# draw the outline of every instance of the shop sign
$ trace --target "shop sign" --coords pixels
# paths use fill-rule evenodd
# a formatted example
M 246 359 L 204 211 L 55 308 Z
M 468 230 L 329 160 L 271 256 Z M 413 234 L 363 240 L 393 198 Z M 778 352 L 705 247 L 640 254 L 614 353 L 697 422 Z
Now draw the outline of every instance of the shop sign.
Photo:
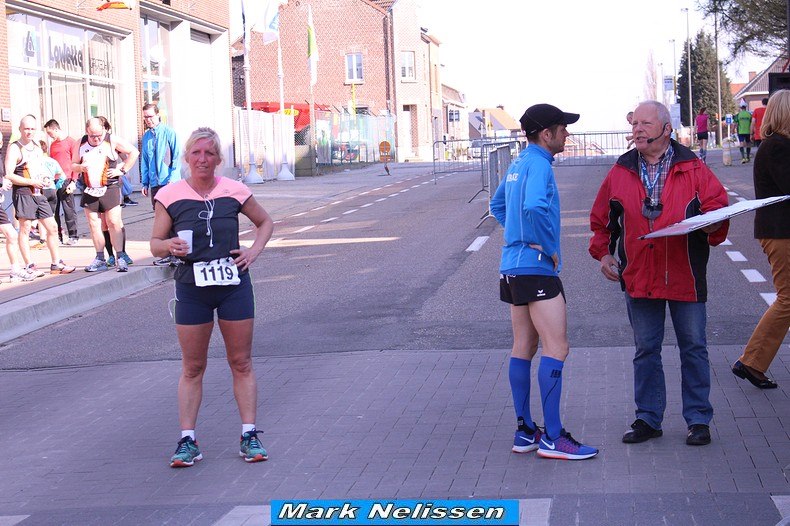
M 61 36 L 55 33 L 54 36 L 50 36 L 49 43 L 49 55 L 52 68 L 73 72 L 83 73 L 83 58 L 84 54 L 81 44 L 69 43 L 65 38 L 61 40 L 56 37 Z

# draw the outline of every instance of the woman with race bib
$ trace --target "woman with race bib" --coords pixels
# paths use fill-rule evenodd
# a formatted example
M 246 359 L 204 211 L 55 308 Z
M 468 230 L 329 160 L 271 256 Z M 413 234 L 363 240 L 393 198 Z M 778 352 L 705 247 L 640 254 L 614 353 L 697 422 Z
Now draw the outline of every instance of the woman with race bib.
M 248 269 L 261 253 L 273 233 L 273 221 L 244 184 L 215 174 L 217 167 L 223 162 L 219 136 L 211 128 L 199 128 L 191 134 L 185 145 L 184 160 L 189 170 L 189 177 L 164 187 L 156 194 L 154 223 L 150 246 L 154 257 L 176 256 L 184 263 L 176 267 L 174 279 L 176 292 L 174 315 L 176 330 L 182 351 L 182 371 L 178 386 L 179 417 L 182 435 L 175 452 L 170 461 L 170 467 L 186 467 L 203 458 L 195 438 L 195 426 L 202 396 L 202 382 L 207 362 L 208 347 L 214 324 L 214 310 L 225 343 L 228 362 L 232 372 L 234 393 L 242 423 L 240 454 L 248 463 L 267 460 L 267 453 L 258 440 L 255 422 L 257 403 L 257 385 L 252 366 L 251 351 L 254 322 L 254 293 Z M 239 245 L 239 214 L 247 216 L 257 228 L 253 244 L 248 248 Z

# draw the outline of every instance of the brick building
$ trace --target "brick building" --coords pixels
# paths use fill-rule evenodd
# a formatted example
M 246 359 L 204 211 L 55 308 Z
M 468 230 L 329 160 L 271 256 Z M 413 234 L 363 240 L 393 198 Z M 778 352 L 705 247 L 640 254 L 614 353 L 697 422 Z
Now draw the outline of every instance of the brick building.
M 438 55 L 439 42 L 424 31 L 417 20 L 418 0 L 333 0 L 324 2 L 311 2 L 319 56 L 318 79 L 313 91 L 315 103 L 331 109 L 336 116 L 362 114 L 376 116 L 395 115 L 397 160 L 430 160 L 432 140 L 442 133 L 442 102 Z M 309 100 L 310 77 L 306 53 L 307 43 L 307 2 L 295 0 L 280 8 L 280 29 L 284 74 L 284 99 L 286 107 L 302 105 Z M 251 72 L 251 97 L 253 102 L 279 102 L 279 79 L 277 73 L 277 43 L 264 45 L 261 38 L 252 38 L 250 54 Z M 240 95 L 244 80 L 240 57 L 234 57 L 234 92 L 236 104 L 241 106 L 245 102 Z
M 220 134 L 226 159 L 232 160 L 233 130 L 228 26 L 229 22 L 228 0 L 144 0 L 129 2 L 131 9 L 96 10 L 104 0 L 0 0 L 6 14 L 6 24 L 0 24 L 0 44 L 8 50 L 0 58 L 0 125 L 6 144 L 13 135 L 22 116 L 31 112 L 42 123 L 51 118 L 56 118 L 69 135 L 78 138 L 84 133 L 84 121 L 91 116 L 105 115 L 113 126 L 113 131 L 135 143 L 145 131 L 140 116 L 142 103 L 153 101 L 158 103 L 162 117 L 184 140 L 197 126 L 211 126 Z M 136 182 L 139 178 L 136 170 L 130 174 Z

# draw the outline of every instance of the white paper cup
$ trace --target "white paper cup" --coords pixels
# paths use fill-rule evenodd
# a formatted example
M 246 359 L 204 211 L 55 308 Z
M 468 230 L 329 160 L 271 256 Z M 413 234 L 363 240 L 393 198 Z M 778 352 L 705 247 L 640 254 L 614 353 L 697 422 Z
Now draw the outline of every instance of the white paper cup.
M 187 242 L 188 246 L 188 250 L 187 254 L 191 253 L 192 249 L 193 231 L 191 230 L 183 230 L 177 232 L 177 237 Z

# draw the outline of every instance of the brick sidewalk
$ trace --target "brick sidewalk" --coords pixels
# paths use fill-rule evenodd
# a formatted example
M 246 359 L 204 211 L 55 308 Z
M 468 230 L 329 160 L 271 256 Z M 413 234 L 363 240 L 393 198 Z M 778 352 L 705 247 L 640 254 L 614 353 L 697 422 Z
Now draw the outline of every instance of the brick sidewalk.
M 631 348 L 574 348 L 564 375 L 563 424 L 577 437 L 602 449 L 597 459 L 578 462 L 563 462 L 510 453 L 514 418 L 507 378 L 508 351 L 385 351 L 254 359 L 260 388 L 259 426 L 271 459 L 267 463 L 247 465 L 237 456 L 239 422 L 225 360 L 210 360 L 197 434 L 205 459 L 191 469 L 173 470 L 166 464 L 178 438 L 176 391 L 179 362 L 131 363 L 72 369 L 0 373 L 0 399 L 7 401 L 0 415 L 7 431 L 0 436 L 0 449 L 8 460 L 0 466 L 0 516 L 31 515 L 34 525 L 60 518 L 64 524 L 77 524 L 87 517 L 123 518 L 119 523 L 156 524 L 179 508 L 205 512 L 187 523 L 213 524 L 237 506 L 263 506 L 273 499 L 314 498 L 515 498 L 551 499 L 551 524 L 568 524 L 581 517 L 580 524 L 654 524 L 664 515 L 668 524 L 742 524 L 747 509 L 750 524 L 774 524 L 781 518 L 770 497 L 790 493 L 784 470 L 790 463 L 787 441 L 790 409 L 783 391 L 759 392 L 727 371 L 740 349 L 734 346 L 712 348 L 714 421 L 712 445 L 697 448 L 684 445 L 686 427 L 679 413 L 679 363 L 676 348 L 664 349 L 669 397 L 663 437 L 644 444 L 626 445 L 619 440 L 633 416 L 631 393 Z M 540 424 L 539 399 L 534 389 L 532 407 Z

